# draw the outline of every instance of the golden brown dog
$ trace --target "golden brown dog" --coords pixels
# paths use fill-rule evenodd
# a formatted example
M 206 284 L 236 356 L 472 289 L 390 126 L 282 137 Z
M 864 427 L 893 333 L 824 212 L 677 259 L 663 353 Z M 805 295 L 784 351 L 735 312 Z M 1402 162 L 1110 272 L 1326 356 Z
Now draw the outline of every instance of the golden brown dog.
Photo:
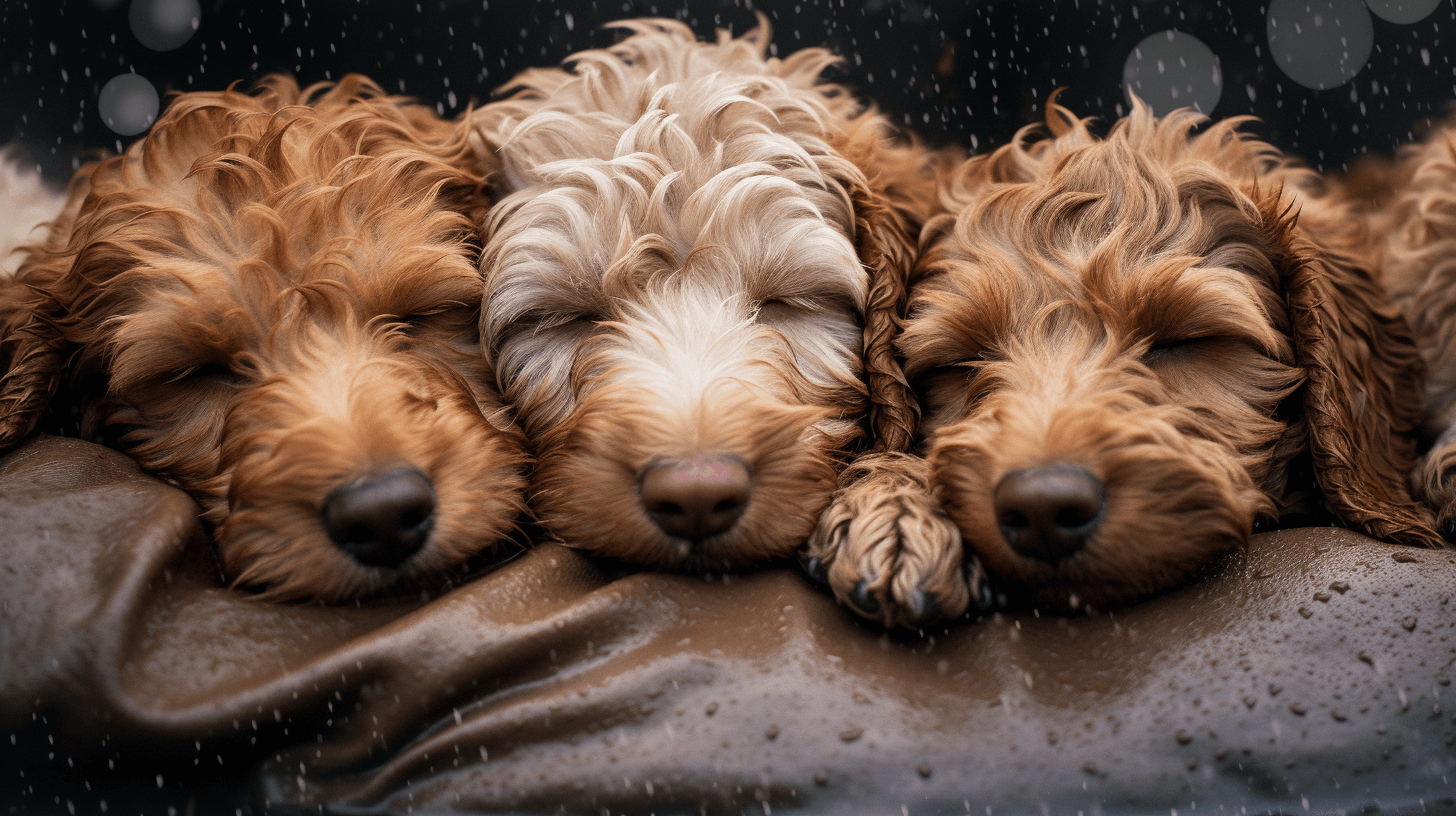
M 421 582 L 489 546 L 514 526 L 522 505 L 525 456 L 477 343 L 480 285 L 473 228 L 465 213 L 480 209 L 479 176 L 466 128 L 440 122 L 427 109 L 385 95 L 361 76 L 301 90 L 286 77 L 265 79 L 254 94 L 194 92 L 177 96 L 144 140 L 79 174 L 69 206 L 43 247 L 34 248 L 0 293 L 0 449 L 12 446 L 31 431 L 59 387 L 79 388 L 88 399 L 87 433 L 109 426 L 139 463 L 191 492 L 205 506 L 226 571 L 239 583 L 262 586 L 271 597 L 335 600 Z
M 1345 194 L 1369 212 L 1374 262 L 1382 284 L 1401 308 L 1414 333 L 1427 369 L 1422 435 L 1430 448 L 1416 472 L 1415 484 L 1422 497 L 1437 513 L 1438 529 L 1448 541 L 1456 540 L 1456 319 L 1451 318 L 1456 305 L 1456 119 L 1438 127 L 1420 143 L 1405 147 L 1394 162 L 1376 160 L 1357 167 L 1353 178 L 1342 179 Z
M 819 76 L 836 58 L 822 49 L 804 49 L 783 60 L 765 58 L 768 25 L 703 44 L 675 20 L 645 20 L 620 24 L 632 34 L 613 48 L 575 54 L 566 69 L 527 71 L 506 87 L 514 94 L 482 108 L 475 117 L 483 148 L 504 165 L 494 187 L 503 195 L 488 215 L 482 335 L 489 355 L 498 355 L 501 388 L 538 450 L 531 502 L 544 524 L 567 543 L 647 565 L 688 570 L 730 570 L 786 555 L 804 541 L 832 492 L 846 446 L 861 435 L 869 399 L 889 406 L 875 421 L 905 426 L 897 383 L 879 376 L 893 325 L 863 322 L 876 301 L 902 293 L 916 231 L 934 204 L 934 178 L 928 153 L 900 143 L 886 120 Z
M 863 476 L 839 495 L 810 544 L 839 596 L 888 624 L 914 625 L 967 608 L 962 543 L 1003 587 L 1060 608 L 1119 604 L 1168 587 L 1217 554 L 1245 544 L 1257 519 L 1324 508 L 1339 522 L 1387 540 L 1430 546 L 1439 544 L 1426 513 L 1412 501 L 1405 478 L 1415 455 L 1410 434 L 1418 418 L 1421 365 L 1404 322 L 1354 257 L 1347 212 L 1301 191 L 1318 187 L 1317 178 L 1239 131 L 1239 118 L 1212 124 L 1189 110 L 1157 119 L 1141 103 L 1103 139 L 1059 106 L 1048 113 L 1049 139 L 1024 130 L 1016 143 L 966 161 L 945 188 L 948 213 L 926 227 L 901 349 L 907 374 L 924 406 L 924 458 L 888 453 L 857 465 Z

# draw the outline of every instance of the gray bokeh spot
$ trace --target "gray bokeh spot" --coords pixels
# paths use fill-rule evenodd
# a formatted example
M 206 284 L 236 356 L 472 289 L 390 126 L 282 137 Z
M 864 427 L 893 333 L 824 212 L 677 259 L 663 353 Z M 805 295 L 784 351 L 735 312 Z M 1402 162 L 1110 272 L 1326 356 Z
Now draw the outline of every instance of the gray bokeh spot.
M 98 112 L 109 128 L 118 134 L 128 136 L 143 132 L 155 121 L 159 107 L 159 94 L 147 79 L 133 73 L 124 73 L 110 79 L 101 90 L 98 99 Z
M 1412 24 L 1418 22 L 1428 16 L 1441 4 L 1441 0 L 1365 0 L 1372 13 L 1389 22 L 1399 24 Z
M 1134 94 L 1152 107 L 1156 114 L 1163 115 L 1179 108 L 1192 107 L 1205 114 L 1211 114 L 1220 99 L 1223 79 L 1218 57 L 1198 38 L 1183 32 L 1167 30 L 1148 35 L 1130 52 L 1124 64 L 1123 77 L 1123 92 L 1130 99 Z
M 133 33 L 142 44 L 155 51 L 168 51 L 178 48 L 191 38 L 200 25 L 200 8 L 197 0 L 133 0 L 129 10 L 129 22 Z
M 1306 87 L 1321 90 L 1337 87 L 1352 79 L 1364 68 L 1373 46 L 1374 30 L 1370 14 L 1361 0 L 1271 0 L 1266 23 L 1266 32 L 1272 58 L 1281 70 L 1294 81 Z

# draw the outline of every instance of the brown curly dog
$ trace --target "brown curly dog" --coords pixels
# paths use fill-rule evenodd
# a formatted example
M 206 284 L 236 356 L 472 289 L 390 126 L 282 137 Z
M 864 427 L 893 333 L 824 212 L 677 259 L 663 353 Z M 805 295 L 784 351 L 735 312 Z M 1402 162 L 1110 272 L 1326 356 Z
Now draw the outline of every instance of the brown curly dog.
M 1238 130 L 1243 118 L 1214 123 L 1188 110 L 1159 119 L 1140 103 L 1102 139 L 1058 105 L 1048 112 L 1049 138 L 1025 129 L 1015 143 L 965 162 L 943 189 L 948 211 L 925 227 L 907 322 L 897 344 L 923 409 L 923 457 L 887 452 L 857 464 L 858 478 L 839 493 L 810 545 L 838 596 L 887 625 L 916 625 L 964 611 L 970 596 L 965 559 L 978 558 L 1001 588 L 1062 609 L 1120 604 L 1171 586 L 1216 555 L 1245 544 L 1257 519 L 1326 510 L 1338 522 L 1389 541 L 1438 546 L 1430 517 L 1410 496 L 1406 475 L 1414 462 L 1422 367 L 1408 328 L 1356 258 L 1348 211 L 1303 191 L 1319 188 L 1319 179 Z
M 421 583 L 492 544 L 514 527 L 521 508 L 526 458 L 479 349 L 477 329 L 481 286 L 468 211 L 479 208 L 479 169 L 465 127 L 439 122 L 428 109 L 388 96 L 361 76 L 300 90 L 289 78 L 269 77 L 251 95 L 232 91 L 179 94 L 148 135 L 123 154 L 82 170 L 49 240 L 27 252 L 15 277 L 0 279 L 0 449 L 12 447 L 33 430 L 61 387 L 83 400 L 85 434 L 106 428 L 139 463 L 195 495 L 213 525 L 224 568 L 239 583 L 263 587 L 269 597 L 335 600 Z

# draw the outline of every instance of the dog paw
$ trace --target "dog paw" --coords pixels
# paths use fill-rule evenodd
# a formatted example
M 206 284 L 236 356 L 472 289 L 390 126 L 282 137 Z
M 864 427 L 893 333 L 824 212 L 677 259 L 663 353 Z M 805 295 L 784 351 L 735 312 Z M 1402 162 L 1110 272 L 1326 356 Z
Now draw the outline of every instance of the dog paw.
M 1447 543 L 1456 543 L 1456 443 L 1448 443 L 1434 448 L 1422 459 L 1418 480 L 1421 496 L 1436 516 L 1436 530 Z
M 862 616 L 890 627 L 920 628 L 939 620 L 960 617 L 973 602 L 980 608 L 989 608 L 994 594 L 978 560 L 965 553 L 958 530 L 929 493 L 923 460 L 899 454 L 871 454 L 852 464 L 848 483 L 836 493 L 802 554 L 805 572 L 831 589 L 836 598 Z

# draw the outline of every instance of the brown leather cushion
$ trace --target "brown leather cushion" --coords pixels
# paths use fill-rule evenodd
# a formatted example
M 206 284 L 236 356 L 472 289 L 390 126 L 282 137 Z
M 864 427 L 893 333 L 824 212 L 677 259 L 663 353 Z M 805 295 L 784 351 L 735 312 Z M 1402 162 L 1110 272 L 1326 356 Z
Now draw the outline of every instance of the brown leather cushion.
M 221 583 L 190 500 L 110 450 L 45 436 L 0 459 L 0 612 L 0 794 L 19 812 L 96 812 L 102 799 L 110 812 L 226 812 L 267 803 L 269 813 L 372 810 L 691 812 L 1008 813 L 1228 812 L 1452 809 L 1456 720 L 1453 554 L 1387 546 L 1335 528 L 1267 534 L 1190 586 L 1128 609 L 1074 618 L 1008 612 L 908 639 L 865 628 L 795 571 L 779 569 L 719 580 L 651 573 L 615 578 L 572 549 L 545 545 L 440 596 L 334 606 L 266 604 Z

